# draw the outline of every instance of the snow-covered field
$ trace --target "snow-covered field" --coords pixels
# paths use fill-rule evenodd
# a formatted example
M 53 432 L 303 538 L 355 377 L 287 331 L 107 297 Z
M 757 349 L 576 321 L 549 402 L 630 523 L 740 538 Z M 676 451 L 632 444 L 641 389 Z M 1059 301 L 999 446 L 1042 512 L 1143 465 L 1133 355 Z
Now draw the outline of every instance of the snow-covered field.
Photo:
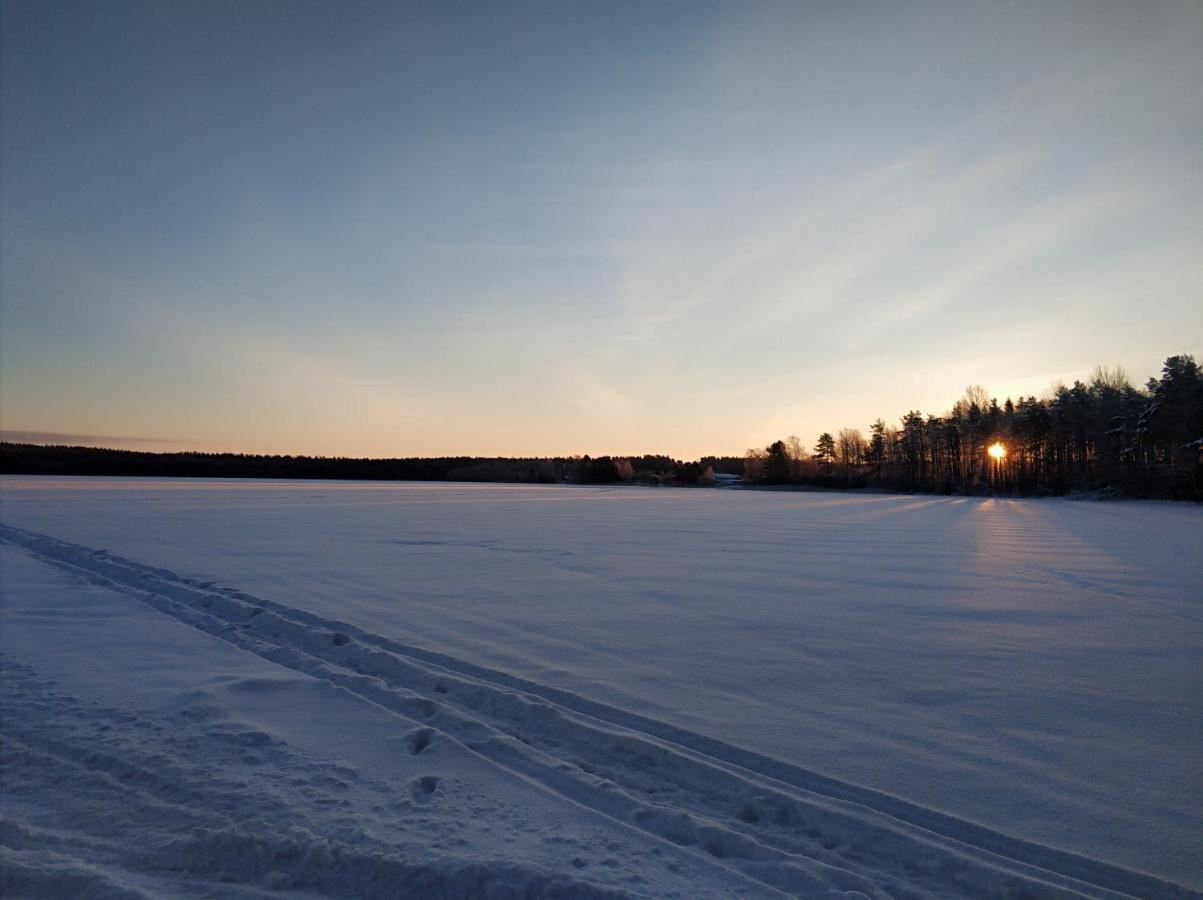
M 315 895 L 413 897 L 1052 896 L 1199 896 L 1203 868 L 1203 508 L 1161 503 L 1095 503 L 713 490 L 455 485 L 3 478 L 0 497 L 0 703 L 4 784 L 0 802 L 0 892 L 5 896 Z

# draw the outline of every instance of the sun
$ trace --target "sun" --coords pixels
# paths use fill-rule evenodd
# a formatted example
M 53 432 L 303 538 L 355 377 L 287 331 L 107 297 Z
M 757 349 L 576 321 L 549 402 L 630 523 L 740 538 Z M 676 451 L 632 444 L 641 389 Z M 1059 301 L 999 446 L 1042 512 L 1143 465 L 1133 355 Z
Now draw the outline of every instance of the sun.
M 988 447 L 987 452 L 994 460 L 1001 460 L 1006 457 L 1007 452 L 1006 448 L 1001 442 L 997 442 Z

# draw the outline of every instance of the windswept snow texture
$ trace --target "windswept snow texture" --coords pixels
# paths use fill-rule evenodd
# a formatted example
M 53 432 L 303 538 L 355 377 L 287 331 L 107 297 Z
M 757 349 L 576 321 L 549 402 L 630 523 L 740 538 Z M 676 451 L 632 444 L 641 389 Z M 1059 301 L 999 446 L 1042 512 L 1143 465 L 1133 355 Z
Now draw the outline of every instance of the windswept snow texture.
M 4 782 L 0 803 L 0 892 L 7 896 L 309 895 L 446 897 L 765 897 L 1200 896 L 1203 861 L 1203 508 L 1184 505 L 625 488 L 4 478 L 0 498 L 0 670 Z

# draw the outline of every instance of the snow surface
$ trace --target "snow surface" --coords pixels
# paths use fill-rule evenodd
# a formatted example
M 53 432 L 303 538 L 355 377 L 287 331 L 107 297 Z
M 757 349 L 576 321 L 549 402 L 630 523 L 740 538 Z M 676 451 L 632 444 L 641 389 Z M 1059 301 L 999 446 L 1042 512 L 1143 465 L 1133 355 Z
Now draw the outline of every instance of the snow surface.
M 1161 503 L 1095 503 L 782 492 L 476 485 L 5 478 L 0 483 L 0 649 L 4 792 L 0 799 L 0 892 L 7 896 L 275 895 L 404 896 L 1199 896 L 1203 868 L 1203 508 Z

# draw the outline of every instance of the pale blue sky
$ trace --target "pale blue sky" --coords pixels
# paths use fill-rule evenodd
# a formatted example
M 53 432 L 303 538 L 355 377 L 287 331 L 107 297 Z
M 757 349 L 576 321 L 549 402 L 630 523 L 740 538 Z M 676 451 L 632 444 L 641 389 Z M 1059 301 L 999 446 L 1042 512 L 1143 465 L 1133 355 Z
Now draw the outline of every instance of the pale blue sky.
M 341 454 L 737 453 L 793 432 L 805 438 L 917 409 L 941 413 L 973 382 L 1000 396 L 1043 392 L 1052 380 L 1085 377 L 1095 364 L 1122 365 L 1142 381 L 1170 354 L 1203 350 L 1203 4 L 1011 3 L 104 3 L 4 2 L 0 219 L 0 422 L 4 429 L 151 439 L 150 446 Z

